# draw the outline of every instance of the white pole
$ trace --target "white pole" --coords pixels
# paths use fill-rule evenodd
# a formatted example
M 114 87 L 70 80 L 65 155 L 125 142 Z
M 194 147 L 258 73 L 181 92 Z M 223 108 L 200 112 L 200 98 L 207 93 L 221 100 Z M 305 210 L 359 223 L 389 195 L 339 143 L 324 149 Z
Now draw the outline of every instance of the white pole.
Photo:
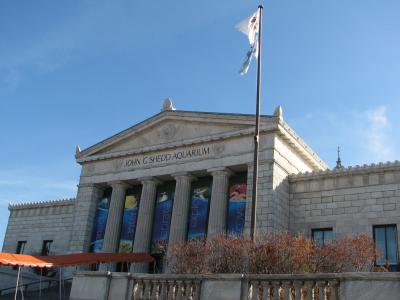
M 20 282 L 21 284 L 20 283 L 20 288 L 22 300 L 24 300 L 23 285 L 23 278 L 22 273 L 23 269 L 21 268 Z
M 20 267 L 19 265 L 18 270 L 17 280 L 15 293 L 14 300 L 17 300 L 17 296 L 19 283 L 20 276 L 21 266 Z
M 43 268 L 40 268 L 40 275 L 39 290 L 39 300 L 41 300 L 42 288 L 42 272 Z
M 61 286 L 62 278 L 62 267 L 60 267 L 59 272 L 60 274 L 59 279 L 60 277 L 59 288 L 59 299 L 62 300 L 62 290 Z

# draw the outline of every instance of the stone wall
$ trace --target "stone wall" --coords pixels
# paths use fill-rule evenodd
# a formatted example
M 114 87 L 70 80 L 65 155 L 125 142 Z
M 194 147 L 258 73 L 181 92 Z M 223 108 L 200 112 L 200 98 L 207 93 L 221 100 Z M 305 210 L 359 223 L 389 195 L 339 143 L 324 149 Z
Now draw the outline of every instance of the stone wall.
M 65 199 L 56 201 L 36 203 L 9 205 L 10 215 L 2 251 L 15 253 L 17 248 L 18 241 L 27 241 L 24 253 L 40 254 L 44 240 L 53 240 L 50 254 L 64 254 L 69 251 L 69 244 L 72 226 L 73 218 L 74 199 Z
M 326 171 L 293 175 L 289 176 L 290 188 L 290 232 L 295 233 L 300 232 L 309 237 L 312 229 L 323 228 L 332 228 L 334 238 L 340 238 L 347 235 L 365 233 L 372 235 L 374 225 L 396 224 L 400 227 L 400 163 L 396 161 L 392 163 L 366 165 Z
M 303 157 L 302 157 L 295 151 L 293 142 L 288 140 L 277 134 L 271 134 L 269 135 L 261 135 L 260 144 L 260 157 L 258 174 L 257 231 L 258 233 L 267 232 L 276 232 L 289 230 L 289 183 L 288 178 L 289 174 L 310 171 L 315 168 Z M 246 233 L 250 233 L 252 185 L 253 185 L 253 163 L 248 163 L 248 174 L 247 183 L 248 185 L 246 215 L 246 225 L 245 227 Z
M 97 199 L 102 196 L 103 191 L 104 190 L 100 188 L 93 185 L 79 185 L 76 199 L 72 216 L 72 225 L 71 230 L 69 247 L 69 251 L 73 253 L 78 252 L 89 252 L 92 234 L 96 211 Z
M 284 299 L 290 299 L 295 293 L 295 299 L 315 299 L 348 300 L 360 299 L 367 300 L 398 300 L 400 291 L 400 273 L 376 273 L 294 274 L 280 275 L 270 274 L 266 275 L 254 274 L 213 274 L 205 275 L 173 274 L 144 274 L 100 272 L 76 272 L 74 276 L 70 296 L 70 300 L 97 300 L 101 299 L 108 300 L 131 299 L 190 299 L 201 300 L 216 299 L 223 300 L 272 299 L 269 295 L 274 294 L 273 299 L 278 299 L 278 293 Z
M 272 170 L 272 175 L 269 198 L 268 212 L 271 230 L 275 232 L 284 231 L 289 231 L 289 186 L 288 175 L 294 173 L 304 172 L 313 170 L 312 166 L 304 158 L 300 157 L 298 153 L 295 152 L 290 144 L 291 142 L 281 136 L 276 135 L 274 139 L 274 146 L 273 159 L 270 167 Z
M 262 160 L 259 164 L 258 171 L 258 182 L 257 199 L 258 197 L 257 210 L 256 223 L 257 231 L 261 231 L 264 232 L 268 231 L 271 226 L 271 222 L 268 209 L 269 205 L 268 200 L 271 193 L 272 181 L 272 170 L 270 162 L 266 160 Z M 253 176 L 253 164 L 248 164 L 247 181 L 247 202 L 246 207 L 245 230 L 245 236 L 250 236 L 251 221 L 252 205 L 252 198 Z

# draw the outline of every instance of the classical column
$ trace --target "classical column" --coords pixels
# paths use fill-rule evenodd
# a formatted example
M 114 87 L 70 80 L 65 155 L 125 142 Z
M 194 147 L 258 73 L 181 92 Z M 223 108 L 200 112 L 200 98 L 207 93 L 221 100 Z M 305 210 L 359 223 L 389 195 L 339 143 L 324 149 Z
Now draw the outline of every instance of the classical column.
M 128 187 L 128 185 L 122 182 L 111 182 L 112 192 L 109 210 L 106 227 L 103 244 L 102 252 L 113 253 L 117 253 L 118 251 L 120 239 L 120 233 L 123 217 L 124 208 L 125 204 L 126 190 Z M 102 265 L 100 270 L 105 270 L 106 266 Z M 114 271 L 115 265 L 113 265 L 110 271 Z
M 212 191 L 209 215 L 208 228 L 208 237 L 212 237 L 214 236 L 226 234 L 227 202 L 228 204 L 228 193 L 229 177 L 232 173 L 229 169 L 225 168 L 214 168 L 214 169 L 206 170 L 211 173 L 213 177 Z
M 188 220 L 189 211 L 190 203 L 191 181 L 196 178 L 188 173 L 179 173 L 174 175 L 176 182 L 175 194 L 171 219 L 171 223 L 169 237 L 169 245 L 171 245 L 178 242 L 182 242 L 186 240 Z
M 149 177 L 151 178 L 142 178 L 142 192 L 140 200 L 136 230 L 133 247 L 133 252 L 143 252 L 148 253 L 150 249 L 154 211 L 157 185 L 159 184 L 159 180 Z M 131 264 L 131 272 L 138 273 L 144 273 L 148 272 L 148 263 L 144 263 L 140 264 Z

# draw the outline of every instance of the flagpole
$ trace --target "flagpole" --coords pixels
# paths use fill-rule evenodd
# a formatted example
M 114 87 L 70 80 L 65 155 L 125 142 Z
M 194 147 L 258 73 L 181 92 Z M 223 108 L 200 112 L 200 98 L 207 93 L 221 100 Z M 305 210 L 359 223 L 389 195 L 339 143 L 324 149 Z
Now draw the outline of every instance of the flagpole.
M 262 14 L 263 6 L 259 4 L 258 8 L 259 18 L 259 28 L 258 42 L 257 79 L 256 109 L 256 120 L 254 138 L 254 150 L 253 173 L 252 200 L 251 226 L 251 240 L 255 242 L 256 232 L 256 222 L 257 200 L 258 172 L 259 152 L 259 134 L 260 112 L 260 99 L 261 85 L 260 87 L 261 79 L 261 69 L 262 31 Z

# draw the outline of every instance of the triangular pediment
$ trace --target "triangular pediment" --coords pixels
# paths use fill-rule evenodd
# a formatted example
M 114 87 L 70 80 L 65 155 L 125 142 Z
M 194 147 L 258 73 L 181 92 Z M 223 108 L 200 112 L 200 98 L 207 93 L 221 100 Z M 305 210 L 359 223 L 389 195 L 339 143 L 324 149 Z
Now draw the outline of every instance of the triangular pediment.
M 181 144 L 198 139 L 222 136 L 254 128 L 254 116 L 250 115 L 236 114 L 200 113 L 194 112 L 172 111 L 167 111 L 161 113 L 134 126 L 81 152 L 77 153 L 76 157 L 79 161 L 86 157 L 119 154 L 134 151 L 140 151 L 140 149 L 151 149 L 155 147 L 170 146 L 174 144 Z M 269 121 L 271 117 L 263 117 L 263 121 Z
M 133 135 L 98 152 L 98 154 L 102 154 L 106 153 L 124 151 L 135 149 L 142 147 L 148 147 L 176 142 L 182 142 L 186 140 L 219 134 L 224 132 L 246 128 L 245 126 L 241 125 L 217 124 L 201 122 L 180 120 L 165 120 L 149 128 L 147 128 L 138 133 Z

